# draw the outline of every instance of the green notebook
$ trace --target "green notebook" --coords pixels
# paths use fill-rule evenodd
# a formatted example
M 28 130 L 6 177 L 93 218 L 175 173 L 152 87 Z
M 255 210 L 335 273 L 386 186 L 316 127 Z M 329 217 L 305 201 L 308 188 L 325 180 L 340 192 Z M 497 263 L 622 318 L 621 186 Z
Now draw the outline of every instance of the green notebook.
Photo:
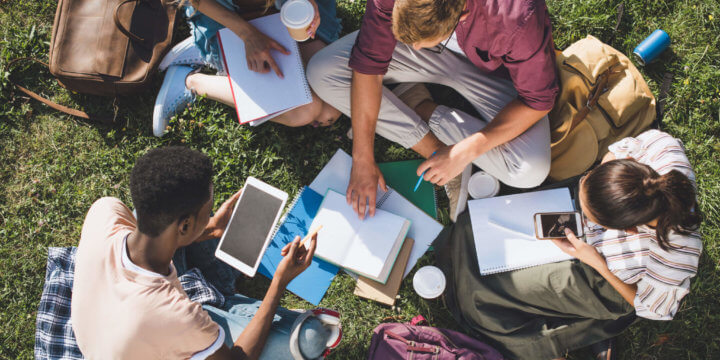
M 436 197 L 434 185 L 431 183 L 423 181 L 416 192 L 413 191 L 419 177 L 416 174 L 417 167 L 425 160 L 421 159 L 411 160 L 391 162 L 387 162 L 378 164 L 381 171 L 387 184 L 404 197 L 433 218 L 437 219 Z

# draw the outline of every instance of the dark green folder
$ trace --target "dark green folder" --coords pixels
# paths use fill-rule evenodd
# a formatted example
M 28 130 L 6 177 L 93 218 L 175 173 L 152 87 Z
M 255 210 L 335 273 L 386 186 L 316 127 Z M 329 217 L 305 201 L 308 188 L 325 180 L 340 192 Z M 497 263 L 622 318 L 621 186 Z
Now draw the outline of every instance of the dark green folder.
M 412 203 L 432 217 L 437 219 L 436 199 L 434 185 L 428 182 L 423 181 L 416 192 L 413 191 L 419 177 L 415 174 L 418 167 L 424 160 L 418 159 L 405 161 L 387 162 L 378 164 L 381 171 L 387 184 Z

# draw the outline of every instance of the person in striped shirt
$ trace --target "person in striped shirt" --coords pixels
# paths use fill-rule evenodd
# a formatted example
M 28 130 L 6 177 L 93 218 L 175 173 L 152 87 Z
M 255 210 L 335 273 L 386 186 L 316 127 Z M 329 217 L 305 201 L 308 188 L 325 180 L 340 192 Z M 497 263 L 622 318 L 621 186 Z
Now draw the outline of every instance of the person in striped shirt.
M 601 165 L 586 174 L 579 182 L 578 201 L 586 220 L 586 241 L 579 240 L 570 230 L 566 230 L 567 239 L 553 240 L 562 250 L 592 267 L 612 285 L 634 309 L 637 316 L 654 320 L 671 320 L 678 310 L 682 298 L 689 293 L 690 279 L 696 275 L 702 243 L 698 229 L 703 217 L 697 205 L 695 177 L 680 141 L 661 131 L 649 130 L 634 138 L 625 138 L 611 145 Z

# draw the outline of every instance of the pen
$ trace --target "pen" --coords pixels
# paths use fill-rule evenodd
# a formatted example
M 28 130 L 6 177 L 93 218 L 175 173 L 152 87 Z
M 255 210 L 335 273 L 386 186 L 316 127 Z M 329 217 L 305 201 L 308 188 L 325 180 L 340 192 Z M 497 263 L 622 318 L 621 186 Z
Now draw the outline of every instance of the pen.
M 416 192 L 420 185 L 423 179 L 424 174 L 426 173 L 429 168 L 424 171 L 423 171 L 418 180 L 415 186 L 413 191 Z M 436 152 L 433 152 L 428 159 L 435 155 Z

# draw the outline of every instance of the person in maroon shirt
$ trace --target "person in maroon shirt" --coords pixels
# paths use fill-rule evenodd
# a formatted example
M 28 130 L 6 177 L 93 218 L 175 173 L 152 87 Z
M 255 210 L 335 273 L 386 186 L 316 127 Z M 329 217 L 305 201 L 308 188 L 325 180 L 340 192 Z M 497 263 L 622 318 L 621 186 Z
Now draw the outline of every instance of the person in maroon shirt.
M 549 14 L 544 0 L 459 0 L 455 1 L 429 0 L 369 0 L 360 30 L 333 43 L 316 54 L 307 66 L 308 79 L 315 92 L 325 101 L 352 118 L 353 146 L 353 163 L 347 198 L 359 215 L 374 215 L 377 186 L 385 187 L 385 182 L 374 159 L 374 133 L 412 149 L 427 159 L 417 169 L 418 176 L 427 169 L 424 179 L 438 185 L 445 185 L 450 201 L 450 216 L 452 220 L 464 209 L 467 198 L 467 180 L 473 163 L 511 187 L 528 188 L 539 185 L 548 175 L 550 164 L 550 135 L 547 114 L 553 106 L 558 92 L 558 84 Z M 481 119 L 433 102 L 424 86 L 401 84 L 391 91 L 384 84 L 430 82 L 451 86 L 472 103 Z

